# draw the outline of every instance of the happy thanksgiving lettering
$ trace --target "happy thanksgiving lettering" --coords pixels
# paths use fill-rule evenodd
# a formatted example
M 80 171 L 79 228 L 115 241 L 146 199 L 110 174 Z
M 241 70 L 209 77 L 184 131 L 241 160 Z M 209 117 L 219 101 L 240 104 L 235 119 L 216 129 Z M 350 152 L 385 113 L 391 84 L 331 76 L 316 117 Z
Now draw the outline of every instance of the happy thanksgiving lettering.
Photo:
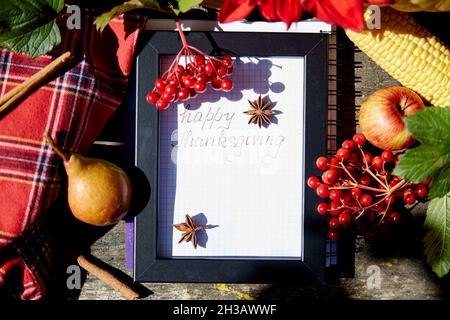
M 229 108 L 219 107 L 209 107 L 204 109 L 190 110 L 189 107 L 181 109 L 179 115 L 179 127 L 176 137 L 178 148 L 189 149 L 207 149 L 223 152 L 228 162 L 241 157 L 246 154 L 254 157 L 263 158 L 267 161 L 267 157 L 274 159 L 278 157 L 281 148 L 286 139 L 285 135 L 279 134 L 279 129 L 275 130 L 271 128 L 263 128 L 254 130 L 256 126 L 247 124 L 248 119 L 236 114 L 240 111 L 230 111 Z

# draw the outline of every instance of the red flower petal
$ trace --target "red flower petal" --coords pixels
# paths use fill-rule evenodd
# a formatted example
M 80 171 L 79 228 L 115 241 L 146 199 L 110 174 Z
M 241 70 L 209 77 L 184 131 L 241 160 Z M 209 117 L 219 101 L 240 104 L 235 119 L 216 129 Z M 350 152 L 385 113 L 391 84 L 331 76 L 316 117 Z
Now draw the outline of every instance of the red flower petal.
M 264 18 L 268 21 L 280 21 L 280 19 L 277 13 L 277 2 L 281 2 L 282 1 L 272 0 L 258 0 L 257 3 L 258 8 Z
M 281 21 L 285 22 L 288 28 L 292 22 L 296 22 L 300 20 L 302 12 L 301 0 L 258 0 L 257 5 L 262 15 L 266 20 L 271 21 Z
M 363 0 L 302 0 L 303 8 L 313 14 L 318 19 L 328 23 L 336 24 L 344 28 L 348 28 L 357 31 L 362 31 L 364 22 L 363 15 Z
M 302 9 L 301 0 L 285 0 L 283 1 L 278 1 L 278 4 L 277 13 L 279 17 L 282 21 L 286 23 L 288 29 L 290 27 L 291 23 L 299 21 L 302 15 Z
M 231 22 L 241 20 L 247 17 L 256 6 L 256 0 L 226 0 L 223 4 L 218 14 L 218 19 L 220 23 Z

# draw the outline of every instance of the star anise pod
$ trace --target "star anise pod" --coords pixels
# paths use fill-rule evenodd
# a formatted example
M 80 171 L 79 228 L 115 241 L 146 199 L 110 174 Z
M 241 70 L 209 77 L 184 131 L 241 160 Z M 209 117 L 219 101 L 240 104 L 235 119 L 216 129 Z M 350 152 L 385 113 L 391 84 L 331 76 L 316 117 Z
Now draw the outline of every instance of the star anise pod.
M 188 242 L 191 241 L 195 250 L 197 247 L 198 241 L 196 232 L 198 231 L 205 230 L 209 228 L 208 226 L 196 226 L 192 219 L 187 213 L 185 217 L 185 222 L 180 224 L 174 224 L 173 226 L 178 230 L 185 233 L 183 233 L 181 238 L 178 243 L 180 243 L 184 241 Z
M 258 99 L 252 102 L 253 101 L 248 100 L 252 109 L 251 109 L 243 113 L 247 114 L 251 116 L 247 124 L 254 123 L 258 125 L 260 129 L 263 123 L 268 125 L 272 123 L 270 117 L 277 113 L 269 107 L 273 104 L 269 101 L 264 103 L 261 94 Z

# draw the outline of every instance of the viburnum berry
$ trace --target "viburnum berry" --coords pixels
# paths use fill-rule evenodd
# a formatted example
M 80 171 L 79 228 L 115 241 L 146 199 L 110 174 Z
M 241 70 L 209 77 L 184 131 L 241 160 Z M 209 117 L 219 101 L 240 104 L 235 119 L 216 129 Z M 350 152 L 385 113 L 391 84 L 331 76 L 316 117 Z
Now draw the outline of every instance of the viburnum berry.
M 363 194 L 359 199 L 360 203 L 365 207 L 370 206 L 372 203 L 372 197 L 368 194 Z
M 352 218 L 351 214 L 348 212 L 342 212 L 339 216 L 339 222 L 343 227 L 347 227 L 351 225 L 353 219 Z
M 386 203 L 387 204 L 394 203 L 395 199 L 396 199 L 396 195 L 394 194 L 392 194 L 388 196 L 384 199 L 385 204 Z
M 316 167 L 320 170 L 326 170 L 328 167 L 328 159 L 325 157 L 318 157 L 316 160 Z
M 205 57 L 206 56 L 202 55 L 199 54 L 194 56 L 194 60 L 197 66 L 198 65 L 203 65 L 205 62 Z
M 187 75 L 186 75 L 182 77 L 182 83 L 185 88 L 193 88 L 196 82 L 196 79 L 191 76 Z
M 340 203 L 336 201 L 332 201 L 329 205 L 329 211 L 331 216 L 338 216 L 342 211 L 341 205 Z
M 338 189 L 334 189 L 330 191 L 329 196 L 330 200 L 333 201 L 339 201 L 341 199 L 342 195 L 342 191 Z M 319 181 L 316 182 L 319 183 Z
M 383 160 L 384 161 L 388 163 L 393 161 L 394 160 L 394 156 L 391 150 L 386 150 L 382 152 L 381 157 Z
M 365 160 L 366 163 L 367 161 L 367 165 L 370 165 L 371 164 L 373 159 L 373 155 L 369 152 L 364 152 L 364 156 L 363 156 Z
M 158 100 L 156 103 L 156 105 L 157 109 L 162 110 L 166 109 L 168 106 L 168 102 L 162 100 Z
M 201 93 L 205 92 L 207 87 L 206 88 L 206 83 L 202 81 L 196 81 L 196 83 L 195 83 L 193 88 L 197 93 Z
M 349 150 L 344 148 L 339 148 L 336 154 L 336 158 L 337 158 L 342 161 L 346 160 L 348 159 L 350 155 L 350 151 Z
M 180 101 L 184 101 L 188 99 L 189 99 L 190 95 L 190 93 L 189 89 L 185 88 L 181 88 L 178 92 L 177 96 Z
M 331 164 L 329 165 L 335 166 L 339 166 L 340 162 L 340 160 L 336 157 L 332 157 L 329 162 Z
M 332 158 L 318 157 L 315 162 L 315 166 L 322 171 L 321 175 L 308 181 L 308 185 L 316 188 L 316 194 L 323 199 L 321 204 L 317 208 L 318 213 L 327 217 L 329 231 L 328 237 L 333 240 L 339 239 L 342 232 L 354 223 L 356 231 L 370 241 L 382 237 L 391 224 L 402 224 L 401 213 L 402 207 L 406 210 L 411 205 L 427 197 L 428 191 L 427 183 L 415 184 L 411 183 L 392 174 L 396 156 L 390 150 L 370 151 L 364 150 L 365 138 L 363 134 L 355 134 L 351 140 L 345 140 Z M 425 182 L 429 183 L 429 179 Z
M 362 174 L 359 180 L 359 182 L 363 185 L 368 186 L 370 185 L 372 181 L 371 177 L 367 174 Z
M 325 203 L 320 203 L 320 205 L 319 203 L 316 209 L 317 211 L 320 215 L 324 215 L 326 214 L 328 209 L 328 205 Z
M 418 198 L 425 198 L 428 194 L 428 188 L 424 185 L 419 184 L 415 189 L 415 193 Z
M 400 213 L 396 212 L 391 212 L 389 215 L 389 219 L 394 223 L 399 223 L 401 221 L 401 217 Z
M 326 170 L 322 175 L 322 181 L 326 184 L 330 185 L 334 184 L 337 179 L 338 179 L 338 175 L 339 175 L 337 171 L 333 169 L 328 169 L 330 170 Z
M 342 147 L 351 151 L 355 149 L 356 145 L 355 144 L 352 140 L 346 140 L 342 143 Z
M 207 62 L 209 63 L 205 64 L 205 69 L 204 69 L 207 75 L 211 76 L 214 75 L 216 71 L 214 66 L 212 62 Z
M 185 73 L 185 68 L 181 65 L 177 65 L 176 68 L 176 73 L 179 77 L 184 75 Z
M 384 162 L 383 161 L 381 157 L 379 156 L 375 156 L 374 158 L 373 156 L 372 163 L 372 167 L 376 169 L 377 170 L 381 170 L 383 167 Z
M 316 193 L 319 197 L 323 198 L 327 198 L 329 195 L 329 187 L 327 185 L 323 184 L 319 184 L 316 189 Z
M 180 85 L 180 83 L 177 77 L 173 77 L 169 78 L 167 82 L 169 86 L 170 85 L 171 85 L 175 87 L 176 88 L 178 88 Z
M 146 97 L 147 102 L 151 104 L 156 104 L 160 97 L 156 92 L 149 92 Z
M 359 199 L 362 195 L 363 193 L 361 189 L 357 187 L 353 188 L 352 188 L 350 192 L 351 192 L 351 196 L 356 199 Z
M 223 79 L 221 85 L 221 89 L 224 91 L 229 91 L 233 88 L 233 84 L 232 80 L 228 79 Z
M 226 54 L 223 58 L 224 64 L 229 68 L 231 68 L 233 65 L 233 61 L 231 56 L 227 55 Z
M 413 192 L 412 194 L 408 194 L 404 195 L 404 200 L 405 204 L 406 204 L 410 205 L 415 203 L 416 202 L 416 198 Z
M 354 200 L 352 199 L 351 195 L 347 194 L 345 194 L 341 196 L 342 203 L 346 206 L 350 206 Z M 333 201 L 336 201 L 334 200 L 330 199 Z
M 330 230 L 328 234 L 329 239 L 333 241 L 336 241 L 340 239 L 340 233 L 336 230 Z
M 233 73 L 233 60 L 231 56 L 216 57 L 210 56 L 191 46 L 187 42 L 183 32 L 179 21 L 176 21 L 177 26 L 183 46 L 175 58 L 168 70 L 159 78 L 155 81 L 153 90 L 147 96 L 147 101 L 152 104 L 155 104 L 158 109 L 163 110 L 167 108 L 170 102 L 181 101 L 185 101 L 190 98 L 194 98 L 199 93 L 206 92 L 209 82 L 215 90 L 230 91 L 233 87 L 233 80 L 225 78 Z
M 358 133 L 354 135 L 352 139 L 354 143 L 360 146 L 363 146 L 365 144 L 366 140 L 365 136 L 362 134 Z
M 338 218 L 331 218 L 329 221 L 329 225 L 331 229 L 338 229 L 342 226 L 341 225 Z
M 155 87 L 156 91 L 160 93 L 161 94 L 163 93 L 166 85 L 165 81 L 159 78 L 155 82 Z
M 216 71 L 217 76 L 221 78 L 225 76 L 225 74 L 226 76 L 228 71 L 227 67 L 224 66 L 220 66 Z
M 211 85 L 213 88 L 213 89 L 217 90 L 221 90 L 222 83 L 222 79 L 218 78 L 215 78 L 211 80 Z
M 178 92 L 178 88 L 176 86 L 169 84 L 167 84 L 164 90 L 164 93 L 167 93 L 169 95 L 176 95 Z
M 309 187 L 313 189 L 318 188 L 316 187 L 320 184 L 320 180 L 315 176 L 311 176 L 310 178 L 309 176 L 307 183 Z
M 206 73 L 202 72 L 203 73 L 199 73 L 196 77 L 196 80 L 199 81 L 204 82 L 205 84 L 210 81 L 210 78 Z

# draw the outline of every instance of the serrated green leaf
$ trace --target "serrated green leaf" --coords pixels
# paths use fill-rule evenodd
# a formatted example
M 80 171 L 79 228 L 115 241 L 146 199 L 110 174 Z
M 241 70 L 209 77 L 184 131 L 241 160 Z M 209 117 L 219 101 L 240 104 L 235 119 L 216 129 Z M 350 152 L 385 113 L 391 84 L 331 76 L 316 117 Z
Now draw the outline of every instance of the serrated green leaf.
M 414 183 L 419 183 L 429 177 L 434 177 L 437 171 L 447 166 L 450 162 L 450 147 L 445 145 L 432 145 L 424 144 L 408 150 L 404 154 L 399 157 L 399 161 L 394 170 L 393 174 Z
M 450 193 L 441 198 L 436 198 L 430 202 L 427 212 L 427 216 L 424 225 L 424 227 L 429 230 L 424 238 L 424 247 L 427 260 L 435 273 L 440 277 L 446 275 L 450 269 Z
M 441 197 L 445 195 L 450 189 L 450 165 L 449 165 L 444 168 L 438 171 L 438 173 L 433 176 L 433 179 L 430 184 L 430 188 L 428 197 L 431 199 Z
M 154 0 L 129 0 L 120 5 L 114 7 L 109 11 L 104 13 L 96 18 L 96 27 L 101 33 L 110 21 L 112 19 L 116 16 L 133 10 L 146 8 L 147 9 L 154 9 L 159 10 L 160 8 L 158 1 Z
M 61 39 L 59 30 L 54 20 L 59 12 L 64 8 L 64 0 L 2 0 L 0 8 L 0 24 L 1 28 L 0 39 L 0 46 L 5 47 L 12 51 L 27 54 L 34 58 L 50 51 L 56 45 L 60 43 Z
M 450 145 L 450 108 L 429 107 L 423 111 L 417 112 L 412 116 L 404 118 L 404 122 L 407 124 L 408 130 L 414 137 L 417 140 L 423 144 L 443 144 Z

